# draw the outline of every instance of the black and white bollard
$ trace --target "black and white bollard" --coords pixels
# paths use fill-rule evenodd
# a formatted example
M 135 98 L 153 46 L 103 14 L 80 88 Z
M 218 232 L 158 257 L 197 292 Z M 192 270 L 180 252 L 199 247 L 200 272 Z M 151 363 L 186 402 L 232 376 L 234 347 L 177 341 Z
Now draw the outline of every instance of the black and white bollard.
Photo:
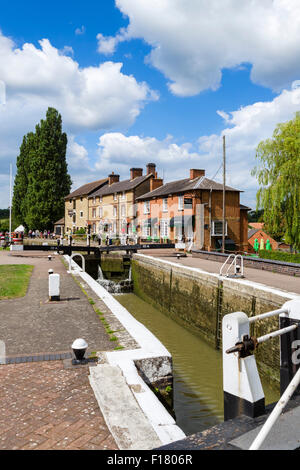
M 249 319 L 245 313 L 241 312 L 236 312 L 224 316 L 222 325 L 223 337 L 223 380 L 224 402 L 224 421 L 232 419 L 242 414 L 253 418 L 264 414 L 265 410 L 265 399 L 254 355 L 248 355 L 244 357 L 238 352 L 228 354 L 228 350 L 238 343 L 250 337 Z
M 72 360 L 72 364 L 74 365 L 85 364 L 89 361 L 84 357 L 88 346 L 87 342 L 83 339 L 81 338 L 77 338 L 73 343 L 71 347 L 72 347 L 75 357 L 76 358 Z
M 52 301 L 59 301 L 60 299 L 60 275 L 58 274 L 53 274 L 49 275 L 49 300 Z

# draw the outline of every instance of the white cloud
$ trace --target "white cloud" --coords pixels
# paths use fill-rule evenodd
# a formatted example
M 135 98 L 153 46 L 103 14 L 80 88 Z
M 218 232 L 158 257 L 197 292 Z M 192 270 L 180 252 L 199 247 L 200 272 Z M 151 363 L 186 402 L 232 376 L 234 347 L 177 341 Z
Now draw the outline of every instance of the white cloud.
M 99 159 L 94 168 L 105 177 L 109 171 L 119 172 L 123 178 L 128 178 L 130 167 L 138 166 L 145 167 L 146 163 L 152 161 L 156 163 L 161 177 L 164 171 L 165 181 L 189 177 L 189 168 L 205 168 L 207 177 L 213 178 L 219 168 L 220 170 L 215 179 L 222 182 L 222 174 L 222 135 L 226 135 L 227 151 L 227 184 L 244 191 L 241 197 L 243 202 L 255 209 L 256 201 L 255 197 L 258 187 L 256 179 L 251 176 L 251 171 L 255 164 L 255 150 L 260 141 L 271 137 L 277 124 L 292 119 L 294 115 L 300 108 L 300 88 L 293 85 L 290 90 L 285 90 L 271 102 L 259 102 L 239 109 L 228 114 L 221 111 L 217 113 L 224 119 L 225 127 L 220 135 L 214 134 L 200 137 L 196 143 L 189 142 L 179 145 L 171 135 L 162 141 L 153 137 L 127 136 L 121 133 L 106 133 L 99 138 Z
M 116 0 L 116 5 L 129 19 L 129 27 L 120 31 L 115 37 L 106 38 L 99 34 L 99 52 L 112 53 L 119 42 L 132 38 L 143 38 L 152 48 L 148 60 L 170 80 L 169 86 L 171 91 L 178 96 L 193 96 L 206 89 L 216 90 L 220 85 L 222 74 L 222 69 L 238 67 L 246 62 L 252 64 L 251 78 L 255 82 L 279 91 L 289 86 L 292 81 L 299 77 L 300 71 L 299 51 L 300 37 L 300 4 L 299 0 L 161 0 Z
M 62 114 L 64 129 L 70 134 L 75 135 L 79 132 L 109 130 L 120 128 L 126 128 L 133 124 L 145 104 L 150 100 L 158 100 L 158 95 L 144 82 L 139 82 L 133 77 L 122 73 L 122 63 L 116 63 L 109 61 L 102 63 L 98 66 L 81 68 L 75 60 L 64 54 L 72 52 L 68 47 L 64 52 L 57 49 L 46 39 L 40 40 L 40 47 L 27 43 L 20 48 L 16 48 L 12 40 L 6 37 L 0 31 L 0 98 L 2 104 L 6 94 L 6 105 L 0 104 L 0 174 L 6 172 L 10 162 L 15 161 L 23 135 L 34 129 L 36 124 L 45 116 L 46 111 L 49 106 L 55 107 Z M 0 202 L 0 207 L 4 204 Z
M 86 29 L 84 25 L 82 25 L 81 28 L 76 28 L 75 33 L 77 35 L 84 35 L 86 31 Z

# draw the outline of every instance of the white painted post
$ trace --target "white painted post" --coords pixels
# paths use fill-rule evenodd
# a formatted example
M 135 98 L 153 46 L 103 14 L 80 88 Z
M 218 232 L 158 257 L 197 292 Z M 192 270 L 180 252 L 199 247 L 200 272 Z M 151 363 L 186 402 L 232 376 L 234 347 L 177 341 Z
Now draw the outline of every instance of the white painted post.
M 51 274 L 49 277 L 49 300 L 52 301 L 59 301 L 60 299 L 60 275 L 58 274 Z
M 235 312 L 224 316 L 222 325 L 223 339 L 223 380 L 224 402 L 224 420 L 232 419 L 242 414 L 252 417 L 256 417 L 264 413 L 265 409 L 264 394 L 261 383 L 256 364 L 255 356 L 251 355 L 244 358 L 240 358 L 238 353 L 227 354 L 226 351 L 231 348 L 237 343 L 242 341 L 244 336 L 250 336 L 249 319 L 245 313 L 241 312 Z

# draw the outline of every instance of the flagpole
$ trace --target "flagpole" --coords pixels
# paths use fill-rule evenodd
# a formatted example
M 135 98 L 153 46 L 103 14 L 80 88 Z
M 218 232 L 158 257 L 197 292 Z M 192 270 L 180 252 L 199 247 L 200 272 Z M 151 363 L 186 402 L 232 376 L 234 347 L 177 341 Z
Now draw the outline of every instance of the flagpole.
M 10 209 L 9 226 L 9 237 L 10 245 L 12 242 L 12 235 L 11 237 L 12 231 L 12 164 L 10 164 Z

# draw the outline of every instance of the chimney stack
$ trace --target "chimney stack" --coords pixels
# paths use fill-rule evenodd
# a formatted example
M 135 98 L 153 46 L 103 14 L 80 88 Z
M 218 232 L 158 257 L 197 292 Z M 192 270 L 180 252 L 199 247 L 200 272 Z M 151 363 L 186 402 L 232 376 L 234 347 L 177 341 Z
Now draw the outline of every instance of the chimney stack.
M 150 192 L 162 186 L 163 184 L 163 179 L 159 178 L 151 178 L 150 181 Z
M 146 166 L 147 170 L 147 176 L 151 174 L 156 175 L 156 164 L 152 163 L 148 163 Z
M 115 175 L 113 171 L 108 177 L 109 179 L 109 186 L 110 186 L 114 183 L 118 183 L 119 181 L 120 175 Z
M 143 175 L 143 169 L 141 168 L 131 168 L 130 171 L 130 179 L 132 180 Z
M 205 176 L 205 170 L 201 169 L 190 169 L 190 180 L 194 180 L 196 178 L 200 177 Z

